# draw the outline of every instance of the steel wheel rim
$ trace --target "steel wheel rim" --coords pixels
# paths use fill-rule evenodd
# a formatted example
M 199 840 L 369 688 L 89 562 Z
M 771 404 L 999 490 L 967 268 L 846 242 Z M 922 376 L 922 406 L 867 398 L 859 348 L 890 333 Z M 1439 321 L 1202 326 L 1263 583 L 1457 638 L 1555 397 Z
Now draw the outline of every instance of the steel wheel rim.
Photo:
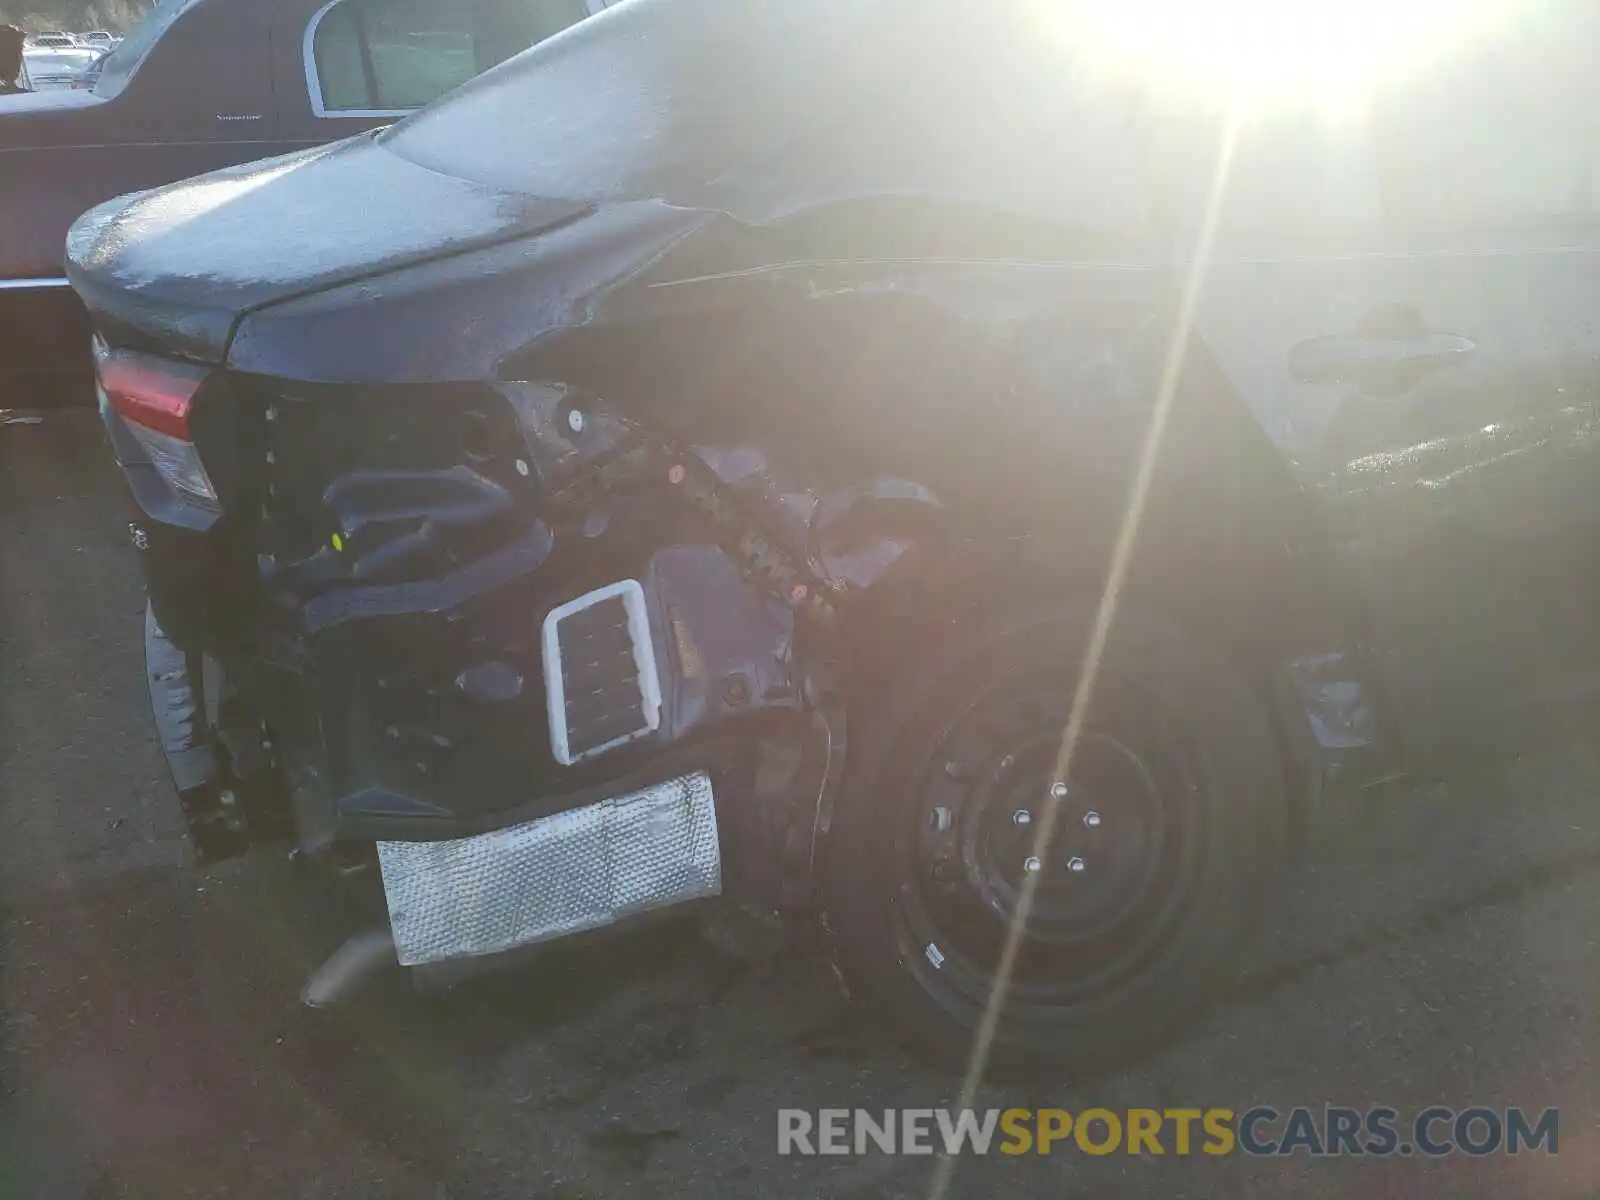
M 1056 800 L 1055 832 L 1048 845 L 1038 846 L 1036 826 L 1015 824 L 1020 795 L 1047 795 L 1054 758 L 1075 681 L 1064 671 L 1003 680 L 980 692 L 942 726 L 913 770 L 894 832 L 894 927 L 901 955 L 930 989 L 957 1003 L 986 1004 L 1027 858 L 1041 858 L 1035 908 L 1024 931 L 1008 994 L 1008 1013 L 1025 1018 L 1115 1002 L 1117 996 L 1170 941 L 1203 858 L 1198 749 L 1160 698 L 1144 684 L 1104 672 L 1067 779 L 1068 796 Z M 1035 834 L 1032 854 L 1023 851 L 1028 831 Z

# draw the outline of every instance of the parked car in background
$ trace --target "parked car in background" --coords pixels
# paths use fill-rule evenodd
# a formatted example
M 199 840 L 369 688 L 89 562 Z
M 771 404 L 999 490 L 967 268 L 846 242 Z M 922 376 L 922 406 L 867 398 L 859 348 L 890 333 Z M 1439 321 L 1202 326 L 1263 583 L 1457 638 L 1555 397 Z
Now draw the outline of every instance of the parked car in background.
M 103 200 L 225 166 L 336 140 L 390 122 L 605 5 L 603 0 L 164 0 L 97 65 L 92 89 L 71 91 L 71 77 L 52 68 L 48 82 L 30 65 L 35 87 L 61 89 L 31 96 L 0 97 L 0 180 L 4 180 L 4 208 L 0 226 L 0 407 L 92 402 L 86 324 L 62 272 L 62 245 L 73 218 Z M 92 60 L 72 60 L 74 74 Z
M 51 31 L 38 34 L 29 39 L 31 45 L 41 49 L 63 49 L 67 50 L 81 48 L 78 40 L 71 35 L 61 31 Z
M 70 85 L 73 91 L 92 91 L 98 83 L 106 59 L 109 55 L 109 51 L 102 50 L 97 52 L 93 60 L 72 80 Z
M 68 49 L 24 49 L 24 60 L 32 91 L 42 92 L 72 89 L 88 70 L 92 68 L 102 56 L 103 52 L 79 47 Z
M 937 1058 L 1090 1072 L 1162 1038 L 1235 975 L 1238 949 L 1307 831 L 1340 821 L 1352 792 L 1399 769 L 1431 769 L 1542 702 L 1600 694 L 1600 213 L 1593 97 L 1600 14 L 1586 1 L 1438 12 L 1364 92 L 1360 121 L 1330 109 L 1314 74 L 1287 100 L 1239 87 L 1235 73 L 1194 94 L 1088 29 L 1041 37 L 1040 7 L 941 0 L 632 0 L 377 135 L 107 203 L 81 219 L 69 240 L 69 273 L 95 315 L 104 419 L 133 497 L 147 581 L 151 697 L 197 846 L 215 851 L 288 836 L 386 901 L 395 960 L 432 981 L 545 940 L 722 895 L 707 916 L 811 924 L 848 976 Z M 1330 10 L 1306 5 L 1305 38 L 1318 40 Z
M 81 40 L 86 44 L 93 47 L 109 50 L 115 46 L 117 40 L 109 31 L 97 30 L 81 34 Z

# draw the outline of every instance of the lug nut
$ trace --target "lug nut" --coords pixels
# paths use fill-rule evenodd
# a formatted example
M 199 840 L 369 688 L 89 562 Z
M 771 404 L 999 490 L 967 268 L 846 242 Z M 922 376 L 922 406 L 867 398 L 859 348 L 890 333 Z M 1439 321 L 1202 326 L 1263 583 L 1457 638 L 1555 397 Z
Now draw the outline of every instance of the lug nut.
M 1030 810 L 1024 809 L 1019 809 L 1014 812 L 1013 817 L 1013 822 L 1015 826 L 1024 827 L 1030 825 L 1032 819 Z
M 1097 828 L 1101 823 L 1101 818 L 1099 813 L 1095 811 L 1088 811 L 1083 818 L 1083 824 L 1089 828 Z
M 1059 781 L 1052 784 L 1050 791 L 1051 797 L 1057 800 L 1065 799 L 1069 793 L 1068 785 L 1064 782 Z
M 1023 866 L 1026 871 L 1032 873 L 1039 872 L 1042 868 L 1042 862 L 1040 858 L 1036 856 L 1030 856 L 1024 860 Z
M 1066 866 L 1068 871 L 1074 873 L 1082 873 L 1086 868 L 1086 864 L 1082 858 L 1074 856 L 1067 861 Z

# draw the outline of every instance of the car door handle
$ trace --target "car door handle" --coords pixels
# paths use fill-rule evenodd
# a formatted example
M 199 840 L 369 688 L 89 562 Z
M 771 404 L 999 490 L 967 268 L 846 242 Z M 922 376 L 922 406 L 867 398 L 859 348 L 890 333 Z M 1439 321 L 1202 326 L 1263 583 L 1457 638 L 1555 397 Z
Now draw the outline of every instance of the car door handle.
M 1292 346 L 1289 357 L 1290 373 L 1298 383 L 1354 383 L 1364 386 L 1390 384 L 1402 378 L 1417 383 L 1426 373 L 1455 364 L 1475 352 L 1476 344 L 1464 336 L 1440 332 L 1423 332 L 1393 339 L 1366 333 L 1315 337 Z

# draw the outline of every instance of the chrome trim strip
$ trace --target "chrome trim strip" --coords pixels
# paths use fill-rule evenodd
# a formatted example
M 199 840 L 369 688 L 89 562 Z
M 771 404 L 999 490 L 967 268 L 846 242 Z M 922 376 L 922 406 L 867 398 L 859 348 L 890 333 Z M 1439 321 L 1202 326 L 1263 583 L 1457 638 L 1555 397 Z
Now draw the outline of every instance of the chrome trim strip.
M 302 56 L 311 110 L 314 116 L 325 117 L 329 115 L 325 107 L 319 74 L 315 66 L 314 45 L 316 31 L 323 18 L 341 0 L 331 0 L 317 11 L 309 19 L 303 39 Z
M 312 15 L 308 22 L 302 44 L 302 56 L 311 111 L 315 117 L 333 119 L 341 118 L 360 119 L 397 119 L 408 115 L 416 109 L 381 110 L 375 109 L 341 109 L 329 110 L 326 106 L 315 61 L 314 51 L 316 31 L 326 14 L 345 0 L 330 0 Z
M 159 142 L 75 143 L 73 149 L 77 151 L 99 150 L 114 147 L 120 150 L 157 147 L 170 148 L 193 146 L 215 147 L 220 144 L 246 146 L 260 145 L 271 146 L 289 144 L 277 138 L 231 138 L 223 142 L 212 140 L 197 141 L 193 140 Z M 0 155 L 30 153 L 33 147 L 0 146 Z M 306 141 L 307 146 L 323 144 Z
M 407 117 L 417 109 L 341 109 L 329 111 L 318 111 L 313 114 L 324 119 L 335 119 L 344 118 L 366 120 L 396 120 Z
M 21 290 L 32 290 L 70 288 L 70 281 L 64 277 L 54 278 L 0 279 L 0 291 Z

